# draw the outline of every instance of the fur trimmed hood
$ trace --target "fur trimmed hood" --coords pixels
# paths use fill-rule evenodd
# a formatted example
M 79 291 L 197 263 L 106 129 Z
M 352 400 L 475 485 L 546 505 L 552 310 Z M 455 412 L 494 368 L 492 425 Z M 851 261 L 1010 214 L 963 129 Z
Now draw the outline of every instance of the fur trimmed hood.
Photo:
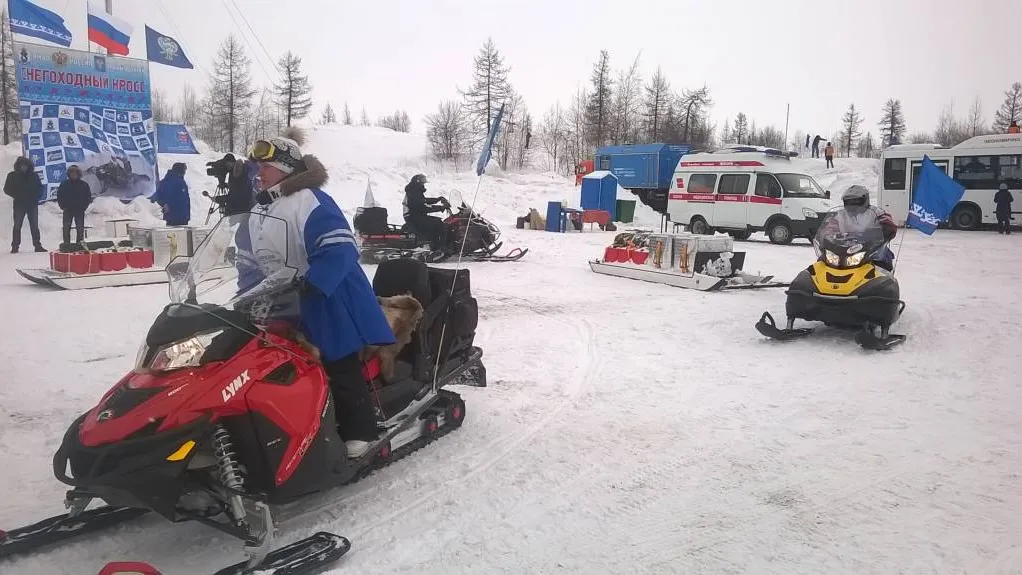
M 279 183 L 279 188 L 281 196 L 289 196 L 304 189 L 311 188 L 320 188 L 326 184 L 329 180 L 329 176 L 326 168 L 316 156 L 309 154 L 303 156 L 302 161 L 305 165 L 306 169 L 303 171 L 295 173 L 286 178 Z

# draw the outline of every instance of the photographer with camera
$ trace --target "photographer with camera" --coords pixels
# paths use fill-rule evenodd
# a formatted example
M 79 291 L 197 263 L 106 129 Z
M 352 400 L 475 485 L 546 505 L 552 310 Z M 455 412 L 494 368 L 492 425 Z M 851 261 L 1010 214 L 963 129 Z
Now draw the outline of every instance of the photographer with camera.
M 233 154 L 227 153 L 222 159 L 207 163 L 207 174 L 217 178 L 218 184 L 216 195 L 210 198 L 214 203 L 214 207 L 219 210 L 222 217 L 250 211 L 255 203 L 251 171 L 249 163 L 236 159 Z

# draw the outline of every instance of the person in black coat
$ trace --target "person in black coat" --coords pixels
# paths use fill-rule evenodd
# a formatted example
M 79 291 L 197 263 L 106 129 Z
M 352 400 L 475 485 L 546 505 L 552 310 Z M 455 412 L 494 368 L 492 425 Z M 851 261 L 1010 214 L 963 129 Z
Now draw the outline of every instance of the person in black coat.
M 812 148 L 812 158 L 819 158 L 819 148 L 820 142 L 824 139 L 819 135 L 815 135 L 817 136 L 813 139 Z
M 403 203 L 403 214 L 405 222 L 416 234 L 429 240 L 432 250 L 440 250 L 444 248 L 446 241 L 446 226 L 442 220 L 429 214 L 443 211 L 449 208 L 449 204 L 445 198 L 430 198 L 425 196 L 426 190 L 425 185 L 428 181 L 425 175 L 416 174 L 405 188 L 405 195 Z
M 1011 225 L 1012 213 L 1011 206 L 1014 200 L 1007 183 L 1001 183 L 994 197 L 994 201 L 996 206 L 996 213 L 998 229 L 999 233 L 1011 235 Z
M 35 172 L 32 160 L 26 157 L 19 157 L 15 162 L 13 171 L 8 174 L 4 188 L 4 193 L 14 200 L 13 212 L 14 222 L 11 253 L 18 253 L 20 244 L 23 220 L 28 217 L 34 247 L 36 252 L 46 252 L 41 244 L 40 233 L 38 225 L 38 205 L 43 189 L 43 185 L 39 177 Z
M 232 163 L 228 183 L 228 192 L 225 205 L 225 215 L 228 216 L 236 214 L 249 212 L 255 203 L 255 193 L 253 188 L 252 175 L 250 171 L 250 164 L 242 160 L 236 160 L 231 156 Z
M 70 233 L 72 222 L 76 225 L 76 243 L 81 244 L 84 238 L 84 229 L 85 211 L 92 201 L 92 194 L 88 183 L 82 179 L 82 170 L 76 165 L 71 165 L 67 171 L 67 179 L 61 183 L 57 191 L 57 201 L 59 206 L 63 211 L 63 244 L 70 244 Z

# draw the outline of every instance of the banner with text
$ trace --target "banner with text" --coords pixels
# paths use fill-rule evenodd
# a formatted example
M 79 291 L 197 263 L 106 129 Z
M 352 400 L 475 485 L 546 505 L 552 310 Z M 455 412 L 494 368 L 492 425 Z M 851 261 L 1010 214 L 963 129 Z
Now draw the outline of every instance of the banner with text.
M 152 118 L 148 61 L 18 42 L 14 46 L 23 133 L 23 153 L 32 160 L 46 190 L 46 200 L 54 200 L 57 187 L 66 177 L 66 169 L 73 164 L 79 166 L 94 195 L 114 197 L 126 202 L 136 197 L 153 195 L 157 181 L 157 158 L 154 122 Z

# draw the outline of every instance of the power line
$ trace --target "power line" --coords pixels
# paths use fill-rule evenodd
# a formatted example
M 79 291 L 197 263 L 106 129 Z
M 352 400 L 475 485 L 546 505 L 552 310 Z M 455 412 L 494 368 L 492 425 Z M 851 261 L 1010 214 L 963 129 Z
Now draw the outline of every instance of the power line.
M 230 0 L 230 2 L 234 7 L 250 32 L 266 56 L 268 60 L 274 67 L 276 70 L 276 64 L 274 59 L 270 54 L 261 41 L 259 35 L 255 33 L 243 11 L 240 10 L 235 0 Z
M 240 33 L 244 42 L 253 53 L 255 50 L 237 20 L 237 19 L 231 11 L 227 4 L 227 0 L 221 0 L 222 4 L 234 23 L 236 28 Z M 260 59 L 256 53 L 256 62 L 262 70 L 268 81 L 272 84 L 274 79 L 268 72 L 261 59 Z

